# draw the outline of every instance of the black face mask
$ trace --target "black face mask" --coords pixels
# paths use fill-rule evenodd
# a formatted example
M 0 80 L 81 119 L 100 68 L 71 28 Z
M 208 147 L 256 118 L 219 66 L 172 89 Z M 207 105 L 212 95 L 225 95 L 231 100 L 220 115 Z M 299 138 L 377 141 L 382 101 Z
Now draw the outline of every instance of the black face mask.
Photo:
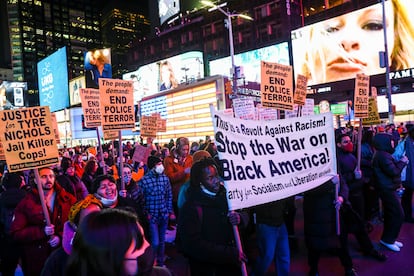
M 138 274 L 136 275 L 150 275 L 151 272 L 153 267 L 155 257 L 154 254 L 153 250 L 151 246 L 148 246 L 147 248 L 142 255 L 137 258 L 138 264 Z

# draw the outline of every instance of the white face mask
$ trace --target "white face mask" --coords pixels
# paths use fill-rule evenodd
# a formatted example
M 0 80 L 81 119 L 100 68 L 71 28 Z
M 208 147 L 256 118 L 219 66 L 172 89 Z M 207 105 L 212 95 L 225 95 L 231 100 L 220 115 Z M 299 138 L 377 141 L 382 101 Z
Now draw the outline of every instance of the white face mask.
M 103 206 L 108 207 L 112 206 L 117 200 L 117 195 L 114 195 L 116 196 L 112 199 L 109 199 L 101 196 L 97 194 L 94 195 L 101 201 L 101 202 Z
M 164 171 L 164 167 L 162 164 L 155 167 L 155 172 L 158 174 L 162 174 Z

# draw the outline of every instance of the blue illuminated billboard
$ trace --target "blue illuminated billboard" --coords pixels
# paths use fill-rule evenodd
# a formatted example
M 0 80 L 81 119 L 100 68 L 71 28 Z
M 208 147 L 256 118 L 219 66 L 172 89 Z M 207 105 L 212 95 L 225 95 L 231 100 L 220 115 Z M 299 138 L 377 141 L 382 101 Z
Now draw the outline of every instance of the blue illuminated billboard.
M 67 62 L 67 56 L 66 47 L 62 47 L 53 54 L 38 62 L 37 67 L 38 76 L 39 94 L 39 98 L 40 106 L 49 106 L 51 112 L 61 110 L 69 107 L 68 77 Z

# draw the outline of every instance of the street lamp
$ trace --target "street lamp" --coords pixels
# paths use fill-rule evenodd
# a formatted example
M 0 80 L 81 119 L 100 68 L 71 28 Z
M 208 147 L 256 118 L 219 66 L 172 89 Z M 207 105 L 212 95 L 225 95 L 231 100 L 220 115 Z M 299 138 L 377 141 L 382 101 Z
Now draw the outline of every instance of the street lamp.
M 394 114 L 392 105 L 391 92 L 391 85 L 390 74 L 388 50 L 387 35 L 386 19 L 385 8 L 385 4 L 384 0 L 382 0 L 382 21 L 383 25 L 384 47 L 384 54 L 383 52 L 384 65 L 386 69 L 386 88 L 387 92 L 386 93 L 388 100 L 388 110 L 389 122 L 390 124 L 394 123 Z
M 226 6 L 227 2 L 217 5 L 209 1 L 202 0 L 201 3 L 205 5 L 206 6 L 210 7 L 209 12 L 217 9 L 218 10 L 227 17 L 227 24 L 229 39 L 230 54 L 231 60 L 231 72 L 233 85 L 232 89 L 234 94 L 237 94 L 237 79 L 236 68 L 234 58 L 234 43 L 233 36 L 232 23 L 231 19 L 234 17 L 239 17 L 248 20 L 252 21 L 254 19 L 253 18 L 247 15 L 237 13 L 233 13 L 228 11 L 223 10 L 222 7 Z

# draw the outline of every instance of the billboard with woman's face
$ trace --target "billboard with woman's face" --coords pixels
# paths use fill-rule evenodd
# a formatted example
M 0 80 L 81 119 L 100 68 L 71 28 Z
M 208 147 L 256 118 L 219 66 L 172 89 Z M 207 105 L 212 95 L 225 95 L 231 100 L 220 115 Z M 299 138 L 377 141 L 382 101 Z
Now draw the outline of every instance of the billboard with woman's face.
M 196 51 L 191 51 L 166 59 L 139 67 L 138 70 L 124 74 L 123 77 L 124 80 L 132 80 L 134 87 L 134 103 L 137 104 L 142 98 L 167 90 L 177 88 L 179 84 L 190 83 L 204 77 L 204 71 L 203 56 L 202 52 Z
M 327 20 L 292 31 L 292 45 L 294 69 L 295 74 L 305 75 L 308 79 L 308 85 L 313 85 L 355 78 L 356 74 L 363 73 L 370 75 L 384 74 L 386 69 L 380 66 L 380 52 L 384 52 L 384 28 L 386 32 L 389 63 L 391 72 L 414 67 L 414 24 L 409 14 L 414 8 L 414 0 L 387 0 L 385 4 L 385 25 L 383 21 L 382 3 L 377 4 Z
M 260 61 L 264 61 L 280 63 L 280 64 L 289 65 L 289 57 L 288 42 L 278 44 L 242 53 L 238 54 L 234 56 L 235 65 L 243 67 L 243 77 L 246 82 L 251 82 L 260 83 L 260 68 L 261 64 Z M 224 58 L 217 59 L 209 62 L 210 71 L 210 75 L 222 75 L 230 77 L 231 60 L 229 56 Z

